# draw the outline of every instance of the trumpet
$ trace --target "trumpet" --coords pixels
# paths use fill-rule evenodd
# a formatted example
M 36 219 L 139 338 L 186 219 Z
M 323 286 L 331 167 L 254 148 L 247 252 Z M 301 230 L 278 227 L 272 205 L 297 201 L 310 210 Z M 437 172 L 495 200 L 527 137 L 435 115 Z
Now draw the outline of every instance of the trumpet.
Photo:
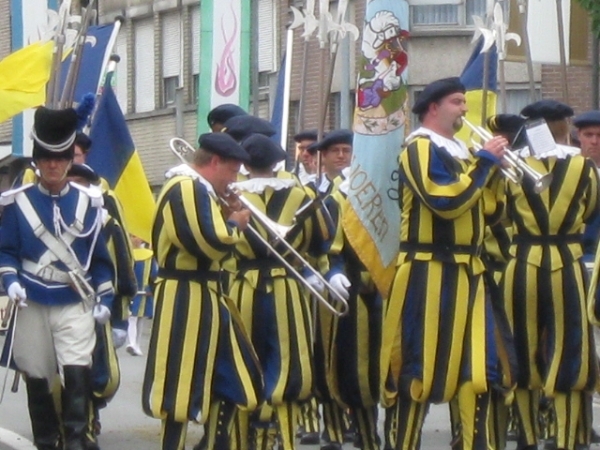
M 239 201 L 242 206 L 250 211 L 253 217 L 267 232 L 272 240 L 276 243 L 280 243 L 290 255 L 296 259 L 302 267 L 319 280 L 325 287 L 332 299 L 332 303 L 320 292 L 309 283 L 308 283 L 304 277 L 274 246 L 274 245 L 250 224 L 245 228 L 270 251 L 302 285 L 306 287 L 316 299 L 332 313 L 339 317 L 346 315 L 349 309 L 346 299 L 334 289 L 332 285 L 285 239 L 297 225 L 297 222 L 289 226 L 282 225 L 276 222 L 271 219 L 233 188 L 229 188 L 229 195 Z M 222 198 L 221 200 L 229 208 L 229 202 Z
M 552 173 L 542 174 L 538 172 L 530 166 L 519 156 L 515 154 L 510 150 L 505 148 L 505 152 L 502 159 L 508 166 L 502 168 L 502 172 L 508 179 L 516 184 L 521 184 L 524 178 L 527 178 L 533 182 L 533 189 L 535 193 L 539 193 L 548 188 L 552 181 L 553 177 Z M 474 132 L 473 133 L 486 142 L 493 138 L 493 135 L 482 127 L 474 125 L 463 116 L 461 121 Z M 482 149 L 481 144 L 474 143 L 477 149 Z
M 308 283 L 299 271 L 255 228 L 249 224 L 246 229 L 250 233 L 266 247 L 286 268 L 297 280 L 309 290 L 314 297 L 336 316 L 340 317 L 348 314 L 348 302 L 325 279 L 286 239 L 297 226 L 309 215 L 308 213 L 320 205 L 321 199 L 311 202 L 297 212 L 292 225 L 286 226 L 273 221 L 244 197 L 234 188 L 230 186 L 228 194 L 251 212 L 252 216 L 267 232 L 272 240 L 282 245 L 288 253 L 298 261 L 301 266 L 315 276 L 325 287 L 333 299 L 332 303 L 320 292 Z M 189 156 L 195 152 L 193 146 L 183 139 L 175 137 L 170 140 L 169 145 L 172 152 L 185 164 L 189 164 Z M 231 202 L 221 196 L 219 200 L 227 207 L 231 209 Z

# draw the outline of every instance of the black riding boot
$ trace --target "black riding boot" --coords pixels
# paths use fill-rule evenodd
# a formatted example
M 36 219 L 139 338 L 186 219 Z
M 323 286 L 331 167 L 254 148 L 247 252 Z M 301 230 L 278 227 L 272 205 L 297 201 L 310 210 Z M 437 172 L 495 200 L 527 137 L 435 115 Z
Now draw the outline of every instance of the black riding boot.
M 57 450 L 60 439 L 60 432 L 59 423 L 52 395 L 49 390 L 47 379 L 32 378 L 26 377 L 26 384 L 29 414 L 31 420 L 34 443 L 38 450 Z
M 90 382 L 90 368 L 83 366 L 64 366 L 64 388 L 62 394 L 62 414 L 65 437 L 65 450 L 85 450 L 85 433 L 87 428 L 89 411 L 88 404 L 89 396 L 91 387 Z

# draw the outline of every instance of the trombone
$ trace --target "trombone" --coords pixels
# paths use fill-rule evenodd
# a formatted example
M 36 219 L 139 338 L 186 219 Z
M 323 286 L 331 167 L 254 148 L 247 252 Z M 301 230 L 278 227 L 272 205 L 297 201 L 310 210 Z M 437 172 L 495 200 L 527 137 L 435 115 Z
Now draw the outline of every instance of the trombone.
M 285 238 L 300 224 L 299 216 L 304 218 L 305 214 L 296 214 L 293 225 L 288 226 L 282 225 L 274 221 L 261 211 L 235 189 L 230 186 L 228 194 L 240 202 L 242 206 L 250 211 L 253 217 L 267 232 L 272 240 L 281 244 L 300 264 L 304 268 L 317 278 L 325 286 L 333 301 L 331 302 L 320 292 L 306 281 L 300 272 L 255 228 L 250 224 L 245 228 L 272 253 L 301 284 L 305 286 L 318 301 L 336 316 L 340 317 L 346 315 L 349 309 L 346 299 L 333 288 L 317 270 L 313 268 L 310 264 Z M 169 143 L 172 151 L 185 165 L 190 163 L 185 157 L 196 150 L 190 144 L 180 138 L 172 138 Z M 231 206 L 227 199 L 221 197 L 220 201 L 227 207 Z
M 536 171 L 521 158 L 505 147 L 505 152 L 502 159 L 508 166 L 502 168 L 502 173 L 511 181 L 516 184 L 521 184 L 524 178 L 529 178 L 533 183 L 533 189 L 535 193 L 539 193 L 548 188 L 552 181 L 553 177 L 552 173 L 542 174 Z M 463 116 L 461 121 L 474 132 L 473 133 L 486 142 L 493 138 L 493 135 L 482 127 L 474 125 Z M 482 149 L 481 144 L 474 143 L 477 149 Z

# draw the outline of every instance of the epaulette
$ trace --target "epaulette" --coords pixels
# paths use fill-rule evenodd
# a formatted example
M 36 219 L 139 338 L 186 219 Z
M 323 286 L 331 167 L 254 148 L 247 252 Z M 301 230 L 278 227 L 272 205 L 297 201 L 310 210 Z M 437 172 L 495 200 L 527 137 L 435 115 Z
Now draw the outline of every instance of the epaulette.
M 4 206 L 12 204 L 16 195 L 17 194 L 26 190 L 35 185 L 32 183 L 28 183 L 16 188 L 3 192 L 0 196 L 0 206 Z
M 80 184 L 74 182 L 70 182 L 70 185 L 75 188 L 87 195 L 91 200 L 92 207 L 98 208 L 102 207 L 104 203 L 103 201 L 103 197 L 101 189 L 97 186 L 91 186 L 87 187 Z

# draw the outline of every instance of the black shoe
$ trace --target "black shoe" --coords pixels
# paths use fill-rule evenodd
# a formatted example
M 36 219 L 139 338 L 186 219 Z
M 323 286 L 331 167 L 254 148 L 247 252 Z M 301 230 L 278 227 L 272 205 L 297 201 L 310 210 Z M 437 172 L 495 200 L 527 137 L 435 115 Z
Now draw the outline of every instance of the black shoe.
M 316 445 L 320 443 L 320 439 L 319 434 L 318 432 L 303 432 L 301 436 L 300 437 L 300 444 L 305 445 Z
M 27 377 L 26 384 L 29 412 L 34 440 L 34 445 L 41 450 L 55 450 L 59 448 L 60 438 L 60 433 L 59 422 L 52 395 L 49 389 L 48 383 L 46 379 L 33 378 Z
M 320 450 L 342 450 L 342 444 L 334 442 L 329 442 L 331 443 L 326 444 L 323 446 L 321 446 Z
M 89 421 L 89 401 L 91 389 L 90 378 L 90 368 L 83 366 L 64 366 L 64 380 L 65 386 L 62 392 L 62 413 L 65 436 L 65 450 L 86 450 L 86 432 Z

